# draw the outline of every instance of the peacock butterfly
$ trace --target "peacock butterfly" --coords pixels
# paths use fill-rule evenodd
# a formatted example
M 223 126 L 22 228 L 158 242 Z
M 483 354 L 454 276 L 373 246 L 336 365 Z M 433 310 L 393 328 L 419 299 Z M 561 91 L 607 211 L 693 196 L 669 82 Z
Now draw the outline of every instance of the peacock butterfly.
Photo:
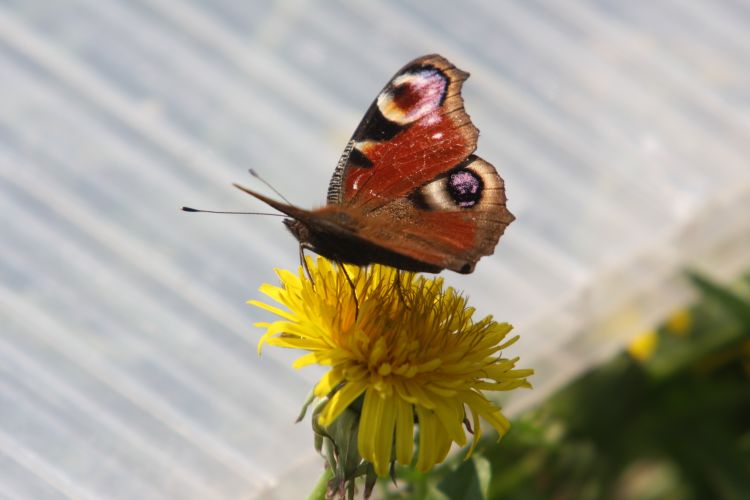
M 503 180 L 491 164 L 473 154 L 479 133 L 464 110 L 460 87 L 469 75 L 439 55 L 427 55 L 408 62 L 384 87 L 370 107 L 345 148 L 330 182 L 326 205 L 320 209 L 307 210 L 271 199 L 237 184 L 235 186 L 290 217 L 282 221 L 299 242 L 301 252 L 308 249 L 331 260 L 359 265 L 379 263 L 404 270 L 435 273 L 448 269 L 461 273 L 471 273 L 481 256 L 492 254 L 501 235 L 515 217 L 507 210 Z

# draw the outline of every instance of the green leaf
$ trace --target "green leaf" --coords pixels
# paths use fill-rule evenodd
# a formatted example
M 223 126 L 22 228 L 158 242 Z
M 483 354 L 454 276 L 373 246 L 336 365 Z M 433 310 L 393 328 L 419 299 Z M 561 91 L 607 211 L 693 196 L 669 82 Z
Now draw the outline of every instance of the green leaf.
M 715 300 L 739 321 L 744 324 L 747 328 L 750 328 L 750 301 L 736 294 L 730 290 L 717 284 L 705 277 L 691 271 L 689 275 L 692 282 L 708 297 Z
M 475 454 L 471 459 L 464 462 L 456 469 L 444 477 L 438 486 L 438 490 L 450 499 L 464 500 L 484 499 L 488 498 L 489 489 L 491 478 L 491 464 L 485 457 Z

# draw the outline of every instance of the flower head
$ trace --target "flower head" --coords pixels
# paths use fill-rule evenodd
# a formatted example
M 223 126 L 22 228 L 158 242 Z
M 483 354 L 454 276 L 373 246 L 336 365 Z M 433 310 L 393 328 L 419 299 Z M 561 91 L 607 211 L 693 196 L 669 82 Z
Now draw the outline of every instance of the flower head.
M 515 342 L 518 337 L 506 338 L 512 327 L 506 323 L 497 323 L 489 316 L 477 321 L 472 320 L 473 308 L 467 307 L 466 299 L 451 288 L 444 289 L 442 278 L 430 279 L 378 265 L 365 268 L 335 265 L 322 258 L 307 261 L 312 282 L 301 272 L 277 271 L 283 286 L 262 285 L 261 291 L 286 309 L 255 301 L 249 302 L 284 318 L 276 322 L 257 324 L 267 329 L 259 343 L 259 352 L 264 344 L 309 351 L 294 362 L 296 368 L 315 363 L 331 368 L 315 386 L 314 395 L 324 401 L 316 413 L 318 426 L 329 427 L 350 407 L 356 407 L 359 413 L 357 448 L 361 457 L 372 464 L 377 475 L 386 475 L 393 461 L 408 465 L 413 459 L 415 422 L 419 429 L 417 468 L 424 472 L 445 458 L 453 442 L 464 446 L 467 442 L 465 427 L 475 433 L 470 455 L 481 434 L 480 416 L 503 436 L 510 424 L 499 408 L 484 396 L 483 391 L 502 391 L 531 386 L 526 379 L 534 371 L 514 368 L 517 360 L 502 358 L 501 351 Z

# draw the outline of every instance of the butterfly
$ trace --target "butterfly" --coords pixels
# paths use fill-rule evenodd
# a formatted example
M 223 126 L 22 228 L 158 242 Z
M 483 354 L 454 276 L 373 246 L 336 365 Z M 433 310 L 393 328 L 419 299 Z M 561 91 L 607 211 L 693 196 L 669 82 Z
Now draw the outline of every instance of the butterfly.
M 469 75 L 439 55 L 434 54 L 416 58 L 398 71 L 377 96 L 347 144 L 330 181 L 326 205 L 321 208 L 308 210 L 272 199 L 239 185 L 233 185 L 288 216 L 283 222 L 299 243 L 301 256 L 304 250 L 310 250 L 333 261 L 358 265 L 378 263 L 408 271 L 437 273 L 446 269 L 466 274 L 471 273 L 482 256 L 491 255 L 501 235 L 514 218 L 507 208 L 504 182 L 492 165 L 474 154 L 479 132 L 464 109 L 460 88 Z

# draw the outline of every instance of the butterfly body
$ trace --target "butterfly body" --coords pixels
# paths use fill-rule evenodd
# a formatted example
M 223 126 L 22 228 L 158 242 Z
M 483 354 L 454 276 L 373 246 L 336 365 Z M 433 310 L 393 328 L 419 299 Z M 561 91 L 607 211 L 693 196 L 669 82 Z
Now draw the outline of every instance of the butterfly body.
M 429 55 L 414 60 L 402 68 L 378 95 L 347 145 L 330 182 L 326 206 L 319 209 L 307 210 L 273 200 L 241 186 L 237 187 L 289 216 L 284 222 L 303 248 L 311 250 L 332 260 L 360 265 L 379 263 L 409 271 L 438 272 L 446 268 L 463 274 L 472 272 L 476 263 L 482 256 L 491 254 L 505 228 L 514 218 L 507 208 L 503 181 L 493 166 L 474 154 L 478 133 L 464 109 L 460 92 L 462 83 L 469 76 L 441 56 Z
M 352 231 L 344 225 L 333 223 L 326 219 L 314 219 L 306 223 L 295 219 L 286 219 L 285 223 L 294 236 L 299 240 L 303 248 L 309 249 L 334 261 L 364 266 L 375 262 L 407 271 L 440 273 L 441 268 L 389 250 L 380 245 L 357 236 L 356 231 Z

